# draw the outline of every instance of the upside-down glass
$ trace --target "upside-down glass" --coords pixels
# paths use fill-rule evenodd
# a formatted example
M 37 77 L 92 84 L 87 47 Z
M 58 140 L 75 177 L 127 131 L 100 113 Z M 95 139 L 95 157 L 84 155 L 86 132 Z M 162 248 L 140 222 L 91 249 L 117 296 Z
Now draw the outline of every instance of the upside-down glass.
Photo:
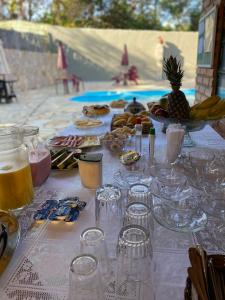
M 117 187 L 110 184 L 107 184 L 100 187 L 96 190 L 95 209 L 95 213 L 96 227 L 100 228 L 104 231 L 106 240 L 108 244 L 110 256 L 114 256 L 112 247 L 115 245 L 122 222 L 122 207 L 121 190 Z
M 124 226 L 129 225 L 140 225 L 150 231 L 151 237 L 153 236 L 154 226 L 154 220 L 149 206 L 144 203 L 138 202 L 132 202 L 127 205 L 125 212 L 123 224 Z
M 95 227 L 90 227 L 83 231 L 80 237 L 80 247 L 81 253 L 89 253 L 93 255 L 97 258 L 99 265 L 100 272 L 102 276 L 102 280 L 107 283 L 112 274 L 112 271 L 109 258 L 108 255 L 107 247 L 103 230 L 99 228 Z
M 118 238 L 117 251 L 117 259 L 116 282 L 116 299 L 120 300 L 121 299 L 150 300 L 154 299 L 153 295 L 152 274 L 152 266 L 151 262 L 152 256 L 152 250 L 149 231 L 143 227 L 138 225 L 130 225 L 122 227 Z
M 150 188 L 146 185 L 141 183 L 138 183 L 131 185 L 129 190 L 128 193 L 128 203 L 135 202 L 139 202 L 144 203 L 150 207 L 152 207 L 152 200 Z
M 69 282 L 69 300 L 105 300 L 104 295 L 102 287 L 101 277 L 99 272 L 99 268 L 97 259 L 93 256 L 88 254 L 83 254 L 74 258 L 70 265 Z

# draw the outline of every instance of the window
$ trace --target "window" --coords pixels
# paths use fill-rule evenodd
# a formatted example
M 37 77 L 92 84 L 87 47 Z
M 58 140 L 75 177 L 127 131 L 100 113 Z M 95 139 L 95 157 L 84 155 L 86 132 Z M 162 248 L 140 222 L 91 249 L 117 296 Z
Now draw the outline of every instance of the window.
M 216 27 L 217 7 L 214 7 L 213 9 L 209 11 L 206 15 L 201 18 L 199 22 L 199 30 L 198 49 L 197 62 L 198 66 L 208 67 L 212 67 L 213 59 L 213 55 L 215 36 Z
M 225 32 L 223 38 L 223 39 L 221 47 L 221 55 L 219 68 L 218 73 L 217 93 L 217 95 L 224 99 L 225 97 Z

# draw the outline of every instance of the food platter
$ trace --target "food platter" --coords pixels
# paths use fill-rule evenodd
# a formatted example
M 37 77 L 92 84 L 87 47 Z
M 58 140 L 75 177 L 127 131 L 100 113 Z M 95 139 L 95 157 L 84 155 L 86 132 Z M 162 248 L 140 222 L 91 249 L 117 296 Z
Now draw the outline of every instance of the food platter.
M 79 119 L 74 122 L 75 127 L 79 129 L 85 129 L 98 127 L 103 125 L 104 123 L 103 121 L 96 119 Z
M 74 149 L 81 149 L 86 148 L 99 146 L 101 145 L 99 137 L 95 136 L 84 136 L 71 135 L 67 136 L 56 136 L 52 138 L 48 141 L 48 144 L 50 147 Z

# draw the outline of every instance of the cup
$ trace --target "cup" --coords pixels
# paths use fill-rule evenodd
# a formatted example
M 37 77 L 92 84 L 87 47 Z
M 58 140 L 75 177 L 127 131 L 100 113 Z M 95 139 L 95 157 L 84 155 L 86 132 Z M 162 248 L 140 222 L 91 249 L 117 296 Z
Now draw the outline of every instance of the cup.
M 128 203 L 133 202 L 139 202 L 144 203 L 150 207 L 152 207 L 152 200 L 150 188 L 146 185 L 141 183 L 138 183 L 131 185 L 129 190 L 128 193 Z
M 86 154 L 80 155 L 79 162 L 78 160 L 79 171 L 81 182 L 84 187 L 91 189 L 95 189 L 102 185 L 102 156 L 104 156 L 100 153 L 90 154 L 92 153 L 88 153 Z
M 92 227 L 85 229 L 82 233 L 80 237 L 80 247 L 81 253 L 89 253 L 93 255 L 97 258 L 102 279 L 105 283 L 107 283 L 112 275 L 112 271 L 109 258 L 108 255 L 107 247 L 103 230 L 99 228 L 95 227 Z
M 147 295 L 147 299 L 151 300 L 154 299 L 153 287 L 152 280 L 152 265 L 151 261 L 152 257 L 152 250 L 149 231 L 143 227 L 138 225 L 127 225 L 122 228 L 119 234 L 117 248 L 117 259 L 116 282 L 116 299 L 120 300 L 125 299 L 130 299 L 143 300 Z
M 110 256 L 114 256 L 116 252 L 112 250 L 114 250 L 119 231 L 121 227 L 122 221 L 122 211 L 121 192 L 120 188 L 110 184 L 107 184 L 100 187 L 96 190 L 95 207 L 95 213 L 96 227 L 100 228 L 104 231 L 106 240 L 108 244 Z
M 102 287 L 101 277 L 99 272 L 99 268 L 97 259 L 93 256 L 88 254 L 83 254 L 74 258 L 70 265 L 69 284 L 69 300 L 105 300 L 104 295 Z
M 130 225 L 139 225 L 150 231 L 151 237 L 153 236 L 154 226 L 154 220 L 149 206 L 144 203 L 138 202 L 132 202 L 128 204 L 126 208 L 123 222 L 123 226 Z

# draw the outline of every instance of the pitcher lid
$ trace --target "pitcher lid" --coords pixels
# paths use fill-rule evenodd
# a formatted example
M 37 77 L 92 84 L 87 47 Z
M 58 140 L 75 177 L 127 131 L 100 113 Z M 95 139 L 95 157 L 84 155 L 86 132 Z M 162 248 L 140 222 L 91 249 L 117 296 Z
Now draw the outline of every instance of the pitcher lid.
M 83 161 L 92 162 L 100 162 L 102 160 L 103 154 L 101 153 L 87 153 L 85 154 L 81 154 L 79 160 Z

